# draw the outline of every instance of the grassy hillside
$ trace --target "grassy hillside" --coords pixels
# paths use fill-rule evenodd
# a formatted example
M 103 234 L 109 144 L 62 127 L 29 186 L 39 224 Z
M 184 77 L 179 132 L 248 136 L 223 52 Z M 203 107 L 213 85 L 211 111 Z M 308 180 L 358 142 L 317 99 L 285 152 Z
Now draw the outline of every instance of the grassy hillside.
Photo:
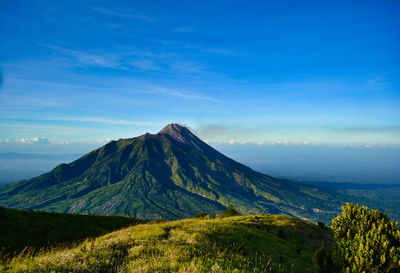
M 279 215 L 253 215 L 211 219 L 191 219 L 164 223 L 136 225 L 97 238 L 93 240 L 87 240 L 81 244 L 72 248 L 48 250 L 33 257 L 29 254 L 19 256 L 2 264 L 0 271 L 13 272 L 48 272 L 52 271 L 61 272 L 72 270 L 76 272 L 302 272 L 314 272 L 312 261 L 313 252 L 323 243 L 330 244 L 332 237 L 329 231 L 298 219 Z
M 82 241 L 89 237 L 96 237 L 121 228 L 144 222 L 144 221 L 126 217 L 116 216 L 95 216 L 52 213 L 36 211 L 29 211 L 13 209 L 8 209 L 0 207 L 0 248 L 2 249 L 3 255 L 7 254 L 11 255 L 14 252 L 19 252 L 27 246 L 37 250 L 50 246 L 65 245 L 71 245 L 71 243 Z

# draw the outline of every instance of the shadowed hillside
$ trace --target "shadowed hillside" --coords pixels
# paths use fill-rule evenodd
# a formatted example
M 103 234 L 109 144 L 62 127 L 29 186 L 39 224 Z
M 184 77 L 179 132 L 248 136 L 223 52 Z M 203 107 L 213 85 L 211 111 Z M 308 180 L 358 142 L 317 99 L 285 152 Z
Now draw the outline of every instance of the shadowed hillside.
M 89 237 L 94 237 L 128 226 L 142 223 L 145 221 L 132 218 L 117 216 L 95 216 L 70 214 L 52 213 L 36 211 L 28 211 L 12 209 L 8 209 L 0 207 L 0 249 L 2 249 L 3 255 L 22 251 L 26 246 L 36 251 L 41 248 L 52 247 L 62 245 L 70 245 L 73 243 L 81 241 Z

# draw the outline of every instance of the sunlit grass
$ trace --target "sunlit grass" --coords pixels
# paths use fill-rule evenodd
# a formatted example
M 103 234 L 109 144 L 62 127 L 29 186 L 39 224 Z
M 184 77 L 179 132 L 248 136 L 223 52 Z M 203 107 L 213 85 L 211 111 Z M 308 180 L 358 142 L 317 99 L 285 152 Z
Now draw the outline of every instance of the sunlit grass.
M 40 252 L 35 255 L 28 250 L 11 259 L 4 261 L 0 267 L 1 271 L 14 272 L 163 272 L 313 272 L 312 257 L 314 250 L 320 246 L 322 241 L 329 243 L 331 239 L 329 232 L 314 225 L 290 217 L 275 215 L 254 215 L 209 219 L 190 219 L 163 223 L 138 225 L 123 229 L 82 243 L 72 248 L 58 249 L 52 249 Z

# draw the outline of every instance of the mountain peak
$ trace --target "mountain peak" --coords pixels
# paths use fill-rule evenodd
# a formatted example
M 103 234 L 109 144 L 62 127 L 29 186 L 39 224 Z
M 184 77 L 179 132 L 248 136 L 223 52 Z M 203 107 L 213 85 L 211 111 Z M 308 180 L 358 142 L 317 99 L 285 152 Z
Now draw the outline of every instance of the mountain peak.
M 159 135 L 163 135 L 169 138 L 184 144 L 189 145 L 196 149 L 200 151 L 204 150 L 202 149 L 206 144 L 204 143 L 198 138 L 187 128 L 179 124 L 175 123 L 170 123 L 161 130 L 158 134 Z
M 188 134 L 192 135 L 192 133 L 185 127 L 179 124 L 175 123 L 170 123 L 161 130 L 158 134 L 163 134 L 168 135 L 175 138 L 176 137 L 187 137 Z

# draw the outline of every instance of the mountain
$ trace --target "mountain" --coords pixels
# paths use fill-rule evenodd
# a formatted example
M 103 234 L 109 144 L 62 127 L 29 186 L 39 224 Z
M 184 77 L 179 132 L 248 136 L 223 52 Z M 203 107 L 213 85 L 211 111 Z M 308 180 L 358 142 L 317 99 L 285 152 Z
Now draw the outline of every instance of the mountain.
M 30 208 L 48 211 L 88 214 L 110 214 L 134 216 L 145 219 L 154 219 L 158 218 L 177 219 L 190 217 L 199 212 L 218 212 L 231 205 L 244 214 L 263 213 L 284 214 L 301 218 L 327 221 L 337 214 L 342 203 L 339 198 L 335 198 L 335 194 L 316 187 L 279 179 L 257 172 L 225 156 L 201 140 L 186 128 L 174 123 L 168 125 L 156 134 L 145 134 L 134 138 L 112 141 L 69 164 L 61 164 L 49 172 L 40 176 L 0 187 L 0 206 L 25 209 Z

